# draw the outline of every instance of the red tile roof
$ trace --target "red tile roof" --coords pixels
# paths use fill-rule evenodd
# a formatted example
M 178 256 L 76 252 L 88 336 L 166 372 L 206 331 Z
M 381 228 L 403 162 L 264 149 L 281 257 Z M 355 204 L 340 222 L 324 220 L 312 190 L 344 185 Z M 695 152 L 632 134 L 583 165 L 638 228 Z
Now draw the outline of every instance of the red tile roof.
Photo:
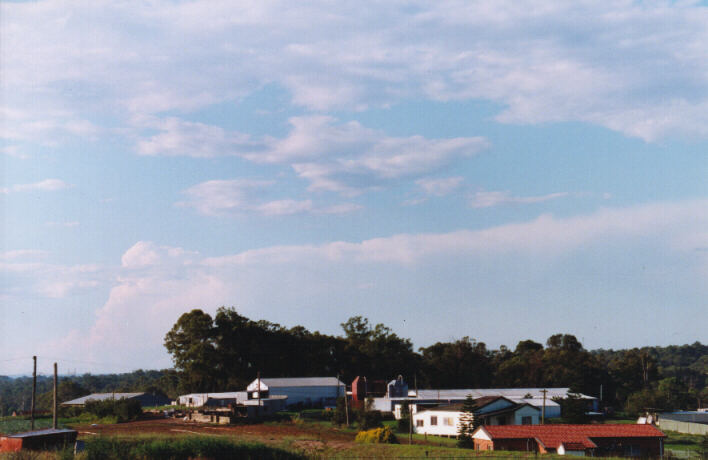
M 665 437 L 664 433 L 652 425 L 626 424 L 567 425 L 557 424 L 549 425 L 490 425 L 479 428 L 485 430 L 493 440 L 506 439 L 535 439 L 547 448 L 558 448 L 562 442 L 568 450 L 570 445 L 581 445 L 585 448 L 597 447 L 590 438 L 632 438 L 645 437 L 654 438 Z

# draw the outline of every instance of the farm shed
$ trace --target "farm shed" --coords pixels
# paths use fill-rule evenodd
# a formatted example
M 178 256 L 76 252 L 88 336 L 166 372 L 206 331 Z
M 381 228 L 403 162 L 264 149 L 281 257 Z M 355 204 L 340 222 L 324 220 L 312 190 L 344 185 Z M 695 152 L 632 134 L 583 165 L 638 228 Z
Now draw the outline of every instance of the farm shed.
M 607 457 L 614 456 L 652 457 L 657 458 L 663 456 L 663 447 L 664 433 L 652 425 L 619 424 L 572 425 L 553 424 L 549 425 L 525 425 L 481 426 L 472 435 L 476 450 L 508 450 L 544 453 L 556 453 L 562 455 L 578 455 Z
M 296 378 L 263 378 L 254 380 L 247 388 L 249 399 L 267 398 L 275 396 L 287 396 L 287 406 L 298 405 L 320 407 L 335 407 L 337 398 L 345 395 L 345 384 L 335 377 L 298 377 Z
M 506 425 L 539 424 L 540 409 L 525 403 L 519 404 L 502 397 L 487 397 L 475 399 L 478 410 L 477 416 L 481 419 L 481 423 L 485 425 Z M 416 433 L 455 437 L 458 433 L 463 403 L 457 403 L 421 410 L 413 415 L 414 428 Z
M 77 437 L 77 431 L 69 429 L 51 429 L 46 429 L 8 435 L 0 436 L 0 452 L 16 452 L 22 449 L 35 450 L 48 450 L 60 448 L 74 444 Z
M 61 406 L 68 407 L 83 407 L 87 401 L 98 401 L 128 399 L 134 399 L 139 401 L 142 407 L 147 407 L 165 405 L 170 404 L 170 399 L 162 395 L 142 392 L 134 393 L 119 393 L 95 393 L 72 400 L 61 403 Z

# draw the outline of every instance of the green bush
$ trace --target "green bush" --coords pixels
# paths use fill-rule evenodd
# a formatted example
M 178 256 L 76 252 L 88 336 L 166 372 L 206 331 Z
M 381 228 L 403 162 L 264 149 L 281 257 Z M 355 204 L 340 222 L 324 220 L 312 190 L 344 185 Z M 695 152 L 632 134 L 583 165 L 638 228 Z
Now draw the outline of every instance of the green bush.
M 111 399 L 100 401 L 89 400 L 85 404 L 84 409 L 85 413 L 93 414 L 97 418 L 115 417 L 118 422 L 123 422 L 133 420 L 142 414 L 142 408 L 140 402 L 134 399 L 121 399 L 115 400 Z
M 359 443 L 393 444 L 397 444 L 398 442 L 397 438 L 390 428 L 389 426 L 378 428 L 359 432 L 354 440 Z
M 200 458 L 216 460 L 236 458 L 246 460 L 256 459 L 271 460 L 304 460 L 305 456 L 276 448 L 254 443 L 234 443 L 227 439 L 211 437 L 189 437 L 178 439 L 164 439 L 120 440 L 112 438 L 94 437 L 86 441 L 86 460 L 99 460 L 103 459 L 112 460 L 121 459 L 132 460 L 186 460 L 196 458 Z
M 358 425 L 360 430 L 368 430 L 382 426 L 382 415 L 380 411 L 376 410 L 369 410 L 359 409 L 356 414 L 357 420 Z

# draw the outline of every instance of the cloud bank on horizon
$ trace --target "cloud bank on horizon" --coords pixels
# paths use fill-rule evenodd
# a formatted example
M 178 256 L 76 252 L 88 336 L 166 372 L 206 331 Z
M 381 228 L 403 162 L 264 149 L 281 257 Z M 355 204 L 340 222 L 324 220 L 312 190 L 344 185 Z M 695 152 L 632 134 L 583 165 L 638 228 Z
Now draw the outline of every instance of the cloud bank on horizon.
M 12 361 L 0 362 L 0 374 L 21 372 L 25 350 L 51 350 L 75 370 L 110 371 L 170 366 L 161 339 L 181 313 L 195 307 L 237 306 L 245 315 L 338 334 L 337 325 L 356 313 L 384 323 L 420 346 L 469 334 L 496 347 L 530 337 L 540 341 L 558 331 L 576 333 L 591 348 L 708 341 L 695 319 L 705 313 L 708 260 L 708 160 L 708 8 L 700 2 L 579 2 L 459 1 L 382 3 L 170 1 L 140 3 L 44 1 L 0 3 L 0 156 L 4 168 L 0 190 L 4 216 L 0 244 L 0 347 Z

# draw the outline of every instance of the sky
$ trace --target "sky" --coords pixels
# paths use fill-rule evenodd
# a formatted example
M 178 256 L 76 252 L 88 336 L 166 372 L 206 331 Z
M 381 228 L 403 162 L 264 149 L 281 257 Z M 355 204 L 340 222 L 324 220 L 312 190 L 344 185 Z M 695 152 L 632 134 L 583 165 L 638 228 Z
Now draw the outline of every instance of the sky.
M 574 333 L 588 349 L 708 342 L 708 5 L 691 1 L 338 1 L 239 1 L 202 0 L 131 2 L 43 0 L 0 4 L 0 375 L 31 372 L 31 355 L 38 355 L 39 371 L 48 373 L 56 360 L 62 373 L 114 372 L 171 367 L 163 338 L 182 313 L 198 308 L 213 314 L 219 306 L 232 307 L 246 317 L 338 335 L 349 316 L 361 315 L 411 340 L 416 348 L 468 336 L 495 348 L 529 338 L 543 343 L 552 333 Z

